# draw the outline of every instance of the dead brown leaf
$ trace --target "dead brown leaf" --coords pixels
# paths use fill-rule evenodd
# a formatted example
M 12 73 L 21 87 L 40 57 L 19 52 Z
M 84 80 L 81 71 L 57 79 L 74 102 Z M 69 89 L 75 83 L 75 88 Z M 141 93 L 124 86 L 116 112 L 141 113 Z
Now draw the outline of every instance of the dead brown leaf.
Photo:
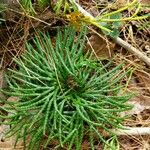
M 145 91 L 147 91 L 147 93 L 150 93 L 150 74 L 147 73 L 143 71 L 136 71 L 136 75 L 141 86 L 144 87 L 145 87 Z
M 108 59 L 108 58 L 112 57 L 112 56 L 114 53 L 115 44 L 112 42 L 108 41 L 108 39 L 105 39 L 100 36 L 101 35 L 93 34 L 89 39 L 87 46 L 88 51 L 90 49 L 92 49 L 93 50 L 96 56 L 97 57 L 102 60 L 104 59 Z
M 5 138 L 5 134 L 9 129 L 10 128 L 9 125 L 1 125 L 0 128 L 0 150 L 22 150 L 23 149 L 21 145 L 21 142 L 18 142 L 17 146 L 16 144 L 16 148 L 14 148 L 15 140 L 15 136 L 9 138 Z

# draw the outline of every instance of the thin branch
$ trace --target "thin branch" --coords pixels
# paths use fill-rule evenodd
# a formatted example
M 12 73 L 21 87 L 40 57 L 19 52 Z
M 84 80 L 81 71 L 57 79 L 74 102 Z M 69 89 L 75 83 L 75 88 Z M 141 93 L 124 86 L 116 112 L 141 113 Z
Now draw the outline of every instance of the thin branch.
M 150 127 L 124 127 L 127 129 L 113 129 L 112 132 L 119 136 L 122 135 L 150 135 Z
M 130 44 L 122 39 L 118 37 L 115 39 L 114 40 L 117 44 L 121 46 L 127 50 L 131 53 L 132 53 L 136 56 L 141 60 L 147 64 L 149 67 L 150 65 L 150 58 L 143 53 L 139 50 L 134 47 Z

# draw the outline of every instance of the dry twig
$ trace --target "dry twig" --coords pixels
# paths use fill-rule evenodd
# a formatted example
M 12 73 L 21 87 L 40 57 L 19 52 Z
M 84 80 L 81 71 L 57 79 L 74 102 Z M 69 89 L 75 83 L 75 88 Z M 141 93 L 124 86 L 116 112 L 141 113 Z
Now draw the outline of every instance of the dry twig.
M 126 130 L 122 129 L 124 130 L 120 129 L 116 129 L 118 130 L 114 129 L 111 131 L 117 135 L 135 135 L 133 136 L 138 135 L 150 135 L 150 127 L 125 127 Z

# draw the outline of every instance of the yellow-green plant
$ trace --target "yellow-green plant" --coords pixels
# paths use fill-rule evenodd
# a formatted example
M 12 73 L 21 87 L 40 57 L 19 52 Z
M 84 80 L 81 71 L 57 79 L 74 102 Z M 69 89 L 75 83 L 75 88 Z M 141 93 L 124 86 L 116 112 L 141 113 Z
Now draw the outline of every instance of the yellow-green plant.
M 63 17 L 67 17 L 67 18 L 71 23 L 77 27 L 81 26 L 84 24 L 88 25 L 89 24 L 95 25 L 96 26 L 101 29 L 104 33 L 112 37 L 113 38 L 117 38 L 115 37 L 119 36 L 119 28 L 123 22 L 128 21 L 139 20 L 147 18 L 150 16 L 149 14 L 140 16 L 137 15 L 140 11 L 142 7 L 141 3 L 137 0 L 134 0 L 126 6 L 119 9 L 115 11 L 109 12 L 105 12 L 102 14 L 95 17 L 94 17 L 91 15 L 85 10 L 74 0 L 57 0 L 55 3 L 51 1 L 45 0 L 38 0 L 37 3 L 33 4 L 31 0 L 21 0 L 20 2 L 22 6 L 26 12 L 34 14 L 36 13 L 34 7 L 35 4 L 39 5 L 41 7 L 46 7 L 51 5 L 53 9 L 57 15 L 61 15 Z M 122 14 L 123 10 L 124 11 L 129 9 L 135 9 L 135 13 L 133 13 L 133 15 L 129 17 L 123 17 Z M 73 12 L 71 11 L 72 9 L 73 11 Z M 67 15 L 66 13 L 67 11 Z
M 19 58 L 14 60 L 18 66 L 17 70 L 9 69 L 6 79 L 10 89 L 2 90 L 7 96 L 14 96 L 18 98 L 17 102 L 2 101 L 8 105 L 0 106 L 0 108 L 4 111 L 8 112 L 9 116 L 3 115 L 0 116 L 9 120 L 0 123 L 11 125 L 11 128 L 7 135 L 8 136 L 16 135 L 16 142 L 20 139 L 22 139 L 24 144 L 24 148 L 30 149 L 41 149 L 42 145 L 44 147 L 55 140 L 59 143 L 55 148 L 67 146 L 68 150 L 74 147 L 76 150 L 80 150 L 84 137 L 88 137 L 92 149 L 94 149 L 94 140 L 100 140 L 105 143 L 104 138 L 100 131 L 100 129 L 112 134 L 110 129 L 115 128 L 122 128 L 121 124 L 124 118 L 119 115 L 120 112 L 131 109 L 131 106 L 124 103 L 131 97 L 128 95 L 124 95 L 118 94 L 122 86 L 119 82 L 128 73 L 126 72 L 121 73 L 120 69 L 123 64 L 112 68 L 112 63 L 102 64 L 104 63 L 92 59 L 92 52 L 90 51 L 84 52 L 84 44 L 86 32 L 84 27 L 76 37 L 77 33 L 74 29 L 69 27 L 62 32 L 58 31 L 55 44 L 52 44 L 49 34 L 40 34 L 34 38 L 31 44 L 27 42 L 25 53 Z M 110 67 L 113 69 L 108 69 Z M 26 142 L 30 139 L 28 143 Z
M 138 0 L 132 0 L 134 1 L 128 4 L 128 5 L 117 10 L 112 12 L 107 12 L 96 17 L 94 17 L 80 6 L 75 0 L 69 0 L 72 4 L 76 6 L 76 11 L 80 12 L 81 14 L 76 17 L 76 22 L 77 20 L 80 25 L 81 23 L 79 22 L 84 22 L 86 24 L 91 24 L 96 26 L 101 29 L 104 33 L 112 37 L 112 38 L 116 38 L 119 34 L 119 30 L 118 29 L 122 23 L 122 22 L 129 21 L 145 19 L 149 17 L 150 17 L 150 14 L 148 14 L 141 16 L 137 16 L 141 8 L 141 2 L 140 4 Z M 131 17 L 127 17 L 123 18 L 121 13 L 126 10 L 133 8 L 131 9 L 135 8 L 136 9 L 132 16 Z M 68 19 L 70 19 L 71 17 Z

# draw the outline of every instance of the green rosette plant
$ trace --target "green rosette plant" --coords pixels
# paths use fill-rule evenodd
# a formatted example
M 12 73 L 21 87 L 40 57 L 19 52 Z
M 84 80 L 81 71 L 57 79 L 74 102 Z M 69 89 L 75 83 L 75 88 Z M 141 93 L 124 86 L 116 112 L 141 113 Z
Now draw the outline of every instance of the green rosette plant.
M 115 128 L 122 128 L 121 123 L 125 119 L 118 114 L 121 112 L 132 108 L 125 103 L 131 96 L 118 94 L 122 86 L 119 81 L 127 74 L 127 72 L 121 73 L 122 64 L 113 68 L 111 63 L 104 64 L 101 62 L 93 59 L 93 55 L 91 51 L 84 51 L 86 32 L 86 28 L 82 28 L 78 34 L 73 28 L 69 27 L 62 31 L 59 30 L 55 42 L 52 43 L 50 35 L 41 33 L 32 40 L 26 44 L 26 52 L 19 58 L 14 59 L 19 69 L 10 69 L 6 79 L 9 86 L 9 90 L 3 90 L 4 93 L 10 96 L 15 96 L 18 100 L 15 102 L 5 101 L 6 105 L 0 107 L 5 111 L 9 112 L 9 116 L 1 115 L 2 118 L 8 118 L 7 122 L 2 122 L 5 124 L 10 124 L 11 128 L 7 135 L 8 136 L 16 135 L 16 143 L 22 138 L 25 149 L 41 149 L 41 147 L 47 147 L 47 145 L 54 141 L 58 142 L 55 149 L 62 147 L 67 147 L 67 149 L 75 149 L 80 150 L 85 136 L 88 140 L 94 150 L 94 140 L 100 140 L 105 143 L 103 135 L 100 131 L 104 131 L 113 134 L 110 129 Z

